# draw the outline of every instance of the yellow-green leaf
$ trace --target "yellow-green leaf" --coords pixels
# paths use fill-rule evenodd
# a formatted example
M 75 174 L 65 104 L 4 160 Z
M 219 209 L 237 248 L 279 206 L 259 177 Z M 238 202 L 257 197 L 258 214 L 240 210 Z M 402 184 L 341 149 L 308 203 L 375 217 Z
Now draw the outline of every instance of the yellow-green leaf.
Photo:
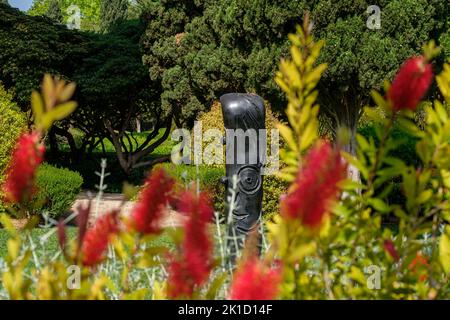
M 14 236 L 17 235 L 17 230 L 14 226 L 11 219 L 10 218 L 7 214 L 1 214 L 0 217 L 0 223 L 10 235 Z
M 446 228 L 446 232 L 442 234 L 440 238 L 439 251 L 439 255 L 441 264 L 445 272 L 448 274 L 450 273 L 450 235 L 449 237 L 450 232 L 450 228 L 448 225 Z

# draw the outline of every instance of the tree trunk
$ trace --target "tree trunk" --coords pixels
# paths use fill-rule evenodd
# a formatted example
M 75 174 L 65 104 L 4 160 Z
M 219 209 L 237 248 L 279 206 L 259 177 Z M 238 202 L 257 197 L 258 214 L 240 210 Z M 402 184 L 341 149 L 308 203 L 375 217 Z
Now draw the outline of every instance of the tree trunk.
M 138 116 L 135 120 L 136 122 L 136 131 L 137 133 L 141 133 L 141 121 Z
M 356 157 L 357 139 L 356 141 L 357 130 L 357 126 L 352 127 L 354 128 L 348 128 L 350 131 L 350 138 L 348 142 L 343 148 L 344 151 Z M 350 164 L 349 164 L 347 172 L 347 176 L 356 182 L 361 182 L 360 172 L 357 168 Z

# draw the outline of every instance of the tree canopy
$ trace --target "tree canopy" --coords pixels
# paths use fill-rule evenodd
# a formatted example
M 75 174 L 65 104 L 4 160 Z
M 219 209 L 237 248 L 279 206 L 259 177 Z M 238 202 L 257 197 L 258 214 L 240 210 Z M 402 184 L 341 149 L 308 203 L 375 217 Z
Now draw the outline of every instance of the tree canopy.
M 87 38 L 78 32 L 68 30 L 65 26 L 57 25 L 50 19 L 46 17 L 30 17 L 11 7 L 0 4 L 0 77 L 6 87 L 14 87 L 17 100 L 23 109 L 28 107 L 31 90 L 39 87 L 43 74 L 48 73 L 59 75 L 64 78 L 70 77 L 86 53 Z
M 63 22 L 63 14 L 60 5 L 60 1 L 58 0 L 51 0 L 49 7 L 45 15 L 56 22 L 61 23 Z
M 140 21 L 125 21 L 112 28 L 109 33 L 104 34 L 86 33 L 68 29 L 45 17 L 31 17 L 4 5 L 0 5 L 0 78 L 7 87 L 16 90 L 16 100 L 20 102 L 23 109 L 28 109 L 31 90 L 39 88 L 41 79 L 46 72 L 77 83 L 75 98 L 79 103 L 79 108 L 71 117 L 53 127 L 51 134 L 63 136 L 67 139 L 75 158 L 92 149 L 105 138 L 110 140 L 115 146 L 120 164 L 127 173 L 166 139 L 170 128 L 171 118 L 163 116 L 160 111 L 159 91 L 152 89 L 147 68 L 143 66 L 139 43 L 145 28 Z M 135 117 L 144 114 L 149 118 L 152 132 L 144 143 L 139 144 L 130 136 L 131 122 Z M 80 143 L 76 144 L 69 130 L 70 126 L 81 130 L 84 134 Z M 163 139 L 156 139 L 161 128 L 166 128 L 167 133 L 163 135 Z
M 59 4 L 62 12 L 63 18 L 63 22 L 67 22 L 67 19 L 75 12 L 68 9 L 72 6 L 76 6 L 80 9 L 81 19 L 81 30 L 99 31 L 100 11 L 101 0 L 60 0 Z M 34 0 L 32 7 L 28 10 L 28 14 L 35 16 L 41 16 L 46 15 L 51 5 L 54 0 Z
M 255 0 L 242 1 L 238 0 L 178 1 L 174 0 L 144 1 L 142 18 L 147 22 L 147 30 L 143 39 L 144 61 L 149 69 L 152 80 L 161 82 L 161 107 L 168 113 L 174 113 L 180 124 L 193 119 L 198 112 L 207 109 L 221 94 L 229 92 L 255 92 L 267 99 L 276 110 L 282 110 L 286 102 L 279 88 L 275 85 L 274 78 L 280 59 L 290 55 L 288 34 L 294 32 L 296 25 L 301 23 L 304 13 L 308 11 L 315 24 L 313 31 L 314 36 L 326 42 L 319 62 L 327 62 L 329 66 L 320 84 L 322 110 L 334 128 L 343 124 L 355 131 L 363 106 L 368 102 L 370 89 L 379 87 L 386 78 L 391 79 L 403 61 L 408 57 L 420 53 L 421 46 L 432 38 L 446 46 L 443 51 L 448 56 L 448 24 L 445 25 L 448 6 L 448 0 L 423 0 L 355 1 L 351 0 L 337 1 L 277 0 L 273 1 Z M 372 30 L 365 25 L 369 17 L 368 7 L 375 4 L 381 8 L 381 29 Z
M 103 32 L 107 32 L 118 23 L 127 19 L 128 5 L 129 0 L 101 0 L 100 17 L 100 30 Z

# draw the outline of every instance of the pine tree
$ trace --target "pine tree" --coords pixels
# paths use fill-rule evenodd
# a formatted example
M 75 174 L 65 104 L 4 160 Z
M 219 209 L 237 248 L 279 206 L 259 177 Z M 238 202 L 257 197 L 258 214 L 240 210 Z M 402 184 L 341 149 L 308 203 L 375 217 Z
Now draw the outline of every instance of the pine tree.
M 45 15 L 49 18 L 53 20 L 58 23 L 62 23 L 63 21 L 63 15 L 59 1 L 60 0 L 51 0 L 49 7 Z
M 8 0 L 0 0 L 0 4 L 4 4 L 9 5 L 9 4 Z
M 101 4 L 100 13 L 100 32 L 107 32 L 115 25 L 122 20 L 126 20 L 127 16 L 128 6 L 128 0 L 102 0 Z

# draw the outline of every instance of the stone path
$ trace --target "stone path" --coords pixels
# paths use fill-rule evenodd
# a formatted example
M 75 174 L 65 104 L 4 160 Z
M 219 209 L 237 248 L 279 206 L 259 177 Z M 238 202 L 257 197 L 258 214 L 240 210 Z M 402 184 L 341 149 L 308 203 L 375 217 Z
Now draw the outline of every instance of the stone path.
M 104 193 L 99 203 L 97 204 L 96 198 L 96 193 L 87 191 L 84 191 L 78 195 L 73 205 L 71 210 L 74 211 L 81 205 L 84 207 L 88 206 L 89 199 L 92 199 L 91 218 L 93 220 L 95 220 L 95 213 L 98 205 L 98 212 L 101 215 L 110 212 L 115 209 L 119 208 L 124 200 L 124 195 L 120 194 Z M 182 225 L 184 218 L 183 216 L 176 212 L 171 210 L 168 215 L 166 220 L 162 224 L 163 227 L 178 226 Z M 122 208 L 122 214 L 127 215 L 130 213 L 135 203 L 131 201 L 125 201 Z

